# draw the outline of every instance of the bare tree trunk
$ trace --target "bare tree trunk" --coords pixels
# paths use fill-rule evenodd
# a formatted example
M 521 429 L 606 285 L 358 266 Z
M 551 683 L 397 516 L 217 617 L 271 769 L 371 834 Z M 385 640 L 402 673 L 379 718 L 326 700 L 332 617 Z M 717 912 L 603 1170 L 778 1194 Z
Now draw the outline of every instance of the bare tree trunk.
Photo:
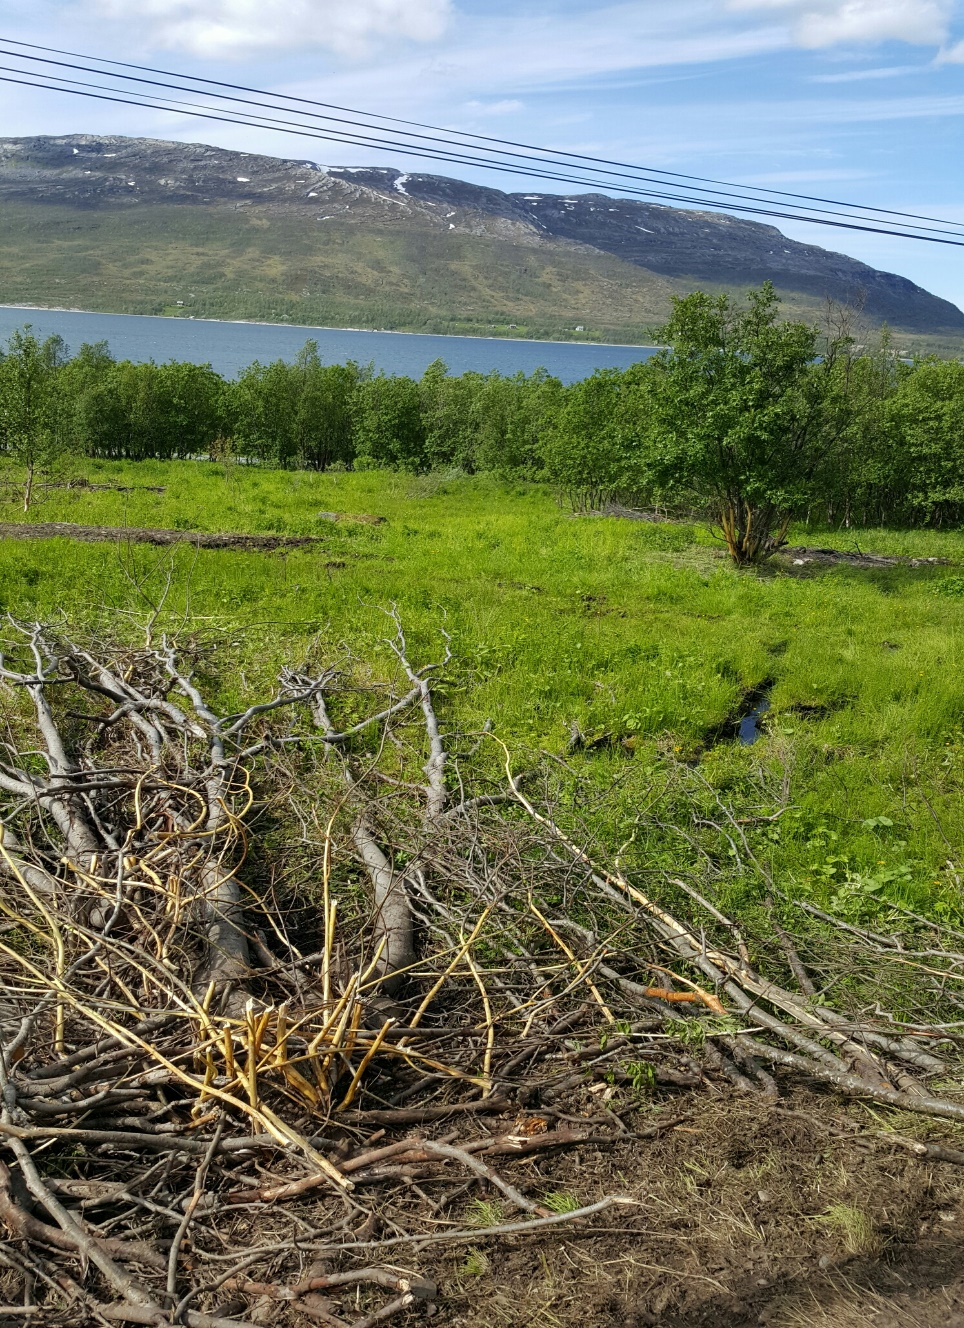
M 719 501 L 719 520 L 728 551 L 736 566 L 752 566 L 764 561 L 785 546 L 791 517 L 770 504 L 756 507 L 739 495 L 728 495 Z
M 372 882 L 375 920 L 375 943 L 380 949 L 378 971 L 382 978 L 381 986 L 389 995 L 397 992 L 404 979 L 403 971 L 414 962 L 415 956 L 410 887 L 403 872 L 394 869 L 378 844 L 364 816 L 358 816 L 352 831 L 353 842 Z
M 352 832 L 354 846 L 368 874 L 373 889 L 374 941 L 378 954 L 376 970 L 381 978 L 381 987 L 389 994 L 396 993 L 403 980 L 401 972 L 413 963 L 415 956 L 410 887 L 403 872 L 395 870 L 379 844 L 369 821 L 366 803 L 348 759 L 342 756 L 344 776 L 356 809 Z M 331 722 L 320 683 L 311 701 L 312 713 L 318 726 L 323 732 L 332 750 L 336 750 L 346 736 L 338 734 Z M 414 688 L 405 700 L 413 701 L 419 690 Z
M 247 925 L 238 880 L 230 863 L 225 864 L 219 856 L 209 856 L 200 872 L 200 886 L 197 897 L 204 927 L 206 956 L 199 969 L 195 981 L 195 991 L 203 996 L 212 985 L 216 993 L 222 994 L 231 1012 L 238 1013 L 245 1000 L 244 985 L 250 974 L 251 964 Z M 220 781 L 211 781 L 212 788 L 209 794 L 211 810 L 207 828 L 213 838 L 221 828 L 225 818 L 220 799 Z

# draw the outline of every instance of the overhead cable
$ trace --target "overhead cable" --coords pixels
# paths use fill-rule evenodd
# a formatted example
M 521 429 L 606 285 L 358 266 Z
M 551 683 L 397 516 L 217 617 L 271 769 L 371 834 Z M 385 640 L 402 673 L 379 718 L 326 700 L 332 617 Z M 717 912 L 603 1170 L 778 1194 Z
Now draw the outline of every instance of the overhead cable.
M 182 72 L 177 73 L 159 68 L 96 56 L 0 37 L 0 41 L 9 45 L 56 55 L 66 55 L 82 61 L 95 61 L 100 65 L 162 75 L 166 79 L 176 78 L 208 87 L 252 93 L 261 99 L 271 97 L 275 101 L 339 112 L 352 117 L 352 123 L 358 123 L 360 117 L 410 129 L 427 130 L 434 134 L 452 138 L 454 131 L 433 124 L 399 118 L 278 92 L 269 92 L 246 85 L 235 84 Z M 564 160 L 586 163 L 583 169 L 594 170 L 597 166 L 618 168 L 652 179 L 678 180 L 736 190 L 745 197 L 746 187 L 719 180 L 652 167 L 642 167 L 631 163 L 534 145 L 467 131 L 456 131 L 459 139 L 516 149 Z M 919 214 L 757 186 L 755 195 L 807 202 L 825 203 L 832 206 L 912 220 L 936 222 L 942 226 L 957 227 L 957 223 L 923 214 Z M 109 72 L 87 68 L 87 72 Z M 147 82 L 152 80 L 133 79 L 132 81 Z
M 769 190 L 748 191 L 737 186 L 575 154 L 426 125 L 226 83 L 0 38 L 0 54 L 24 62 L 18 65 L 0 65 L 0 81 L 192 117 L 388 152 L 560 183 L 572 184 L 671 204 L 730 211 L 964 247 L 964 230 L 947 220 Z M 144 78 L 71 61 L 48 59 L 53 54 L 146 73 L 164 75 L 164 79 Z M 205 95 L 190 83 L 203 83 L 215 105 L 169 97 L 153 89 Z M 91 82 L 68 78 L 60 69 L 83 72 L 116 82 Z M 342 111 L 343 117 L 301 109 L 302 105 Z M 43 56 L 25 55 L 10 46 L 48 52 Z M 839 209 L 802 207 L 814 202 L 830 204 Z M 233 95 L 241 91 L 256 94 L 253 98 Z M 712 189 L 696 188 L 701 184 L 720 185 Z M 231 88 L 232 95 L 210 90 Z

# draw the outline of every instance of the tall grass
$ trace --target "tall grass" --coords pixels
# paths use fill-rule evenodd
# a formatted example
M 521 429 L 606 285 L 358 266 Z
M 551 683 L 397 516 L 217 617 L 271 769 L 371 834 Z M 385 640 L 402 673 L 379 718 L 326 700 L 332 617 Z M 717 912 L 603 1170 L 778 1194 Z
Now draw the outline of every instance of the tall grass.
M 700 866 L 693 815 L 719 819 L 718 798 L 744 823 L 749 844 L 780 890 L 867 917 L 889 900 L 914 909 L 958 916 L 964 758 L 964 680 L 958 667 L 964 641 L 964 584 L 948 566 L 772 570 L 762 575 L 734 572 L 707 529 L 572 517 L 543 488 L 478 478 L 282 472 L 198 463 L 104 463 L 86 463 L 90 480 L 126 485 L 164 484 L 165 493 L 53 489 L 31 520 L 320 535 L 320 545 L 272 554 L 50 541 L 0 541 L 0 607 L 18 616 L 68 619 L 128 634 L 156 607 L 170 577 L 162 620 L 170 628 L 197 633 L 211 644 L 231 704 L 258 695 L 283 662 L 301 658 L 320 640 L 331 654 L 350 647 L 389 674 L 385 607 L 396 604 L 418 660 L 438 658 L 442 627 L 452 635 L 454 656 L 443 693 L 446 722 L 472 730 L 491 722 L 522 768 L 537 749 L 561 758 L 559 792 L 573 812 L 639 870 Z M 861 547 L 964 560 L 964 533 L 860 535 Z M 730 722 L 749 691 L 772 684 L 772 705 L 761 741 L 749 748 L 735 743 Z M 760 877 L 720 839 L 719 856 L 735 897 L 760 894 Z M 383 525 L 329 521 L 324 512 L 383 515 Z M 590 750 L 570 750 L 573 732 L 601 741 Z M 0 508 L 0 520 L 21 519 L 11 502 Z

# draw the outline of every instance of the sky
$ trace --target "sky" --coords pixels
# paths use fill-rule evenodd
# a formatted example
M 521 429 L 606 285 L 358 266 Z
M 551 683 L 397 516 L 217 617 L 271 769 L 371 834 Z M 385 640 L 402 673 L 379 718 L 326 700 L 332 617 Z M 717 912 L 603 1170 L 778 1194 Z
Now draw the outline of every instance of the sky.
M 418 0 L 32 0 L 0 0 L 0 35 L 209 77 L 459 129 L 676 171 L 964 221 L 964 0 Z M 0 83 L 0 134 L 121 133 L 196 142 L 344 166 L 385 165 L 455 175 L 509 190 L 546 189 L 545 183 L 289 136 L 280 133 L 187 119 L 170 112 L 117 106 Z M 800 222 L 779 222 L 785 233 L 895 271 L 964 307 L 964 249 L 828 229 Z

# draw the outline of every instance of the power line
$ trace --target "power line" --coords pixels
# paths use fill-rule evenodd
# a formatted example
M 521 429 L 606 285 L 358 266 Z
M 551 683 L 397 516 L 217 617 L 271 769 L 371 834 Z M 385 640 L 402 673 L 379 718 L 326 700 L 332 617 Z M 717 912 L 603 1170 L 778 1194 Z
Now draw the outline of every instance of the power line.
M 378 150 L 402 151 L 441 160 L 453 161 L 459 164 L 470 164 L 489 169 L 507 169 L 514 174 L 525 174 L 570 183 L 587 184 L 591 187 L 621 188 L 626 192 L 631 192 L 640 196 L 690 204 L 730 207 L 734 210 L 751 212 L 755 215 L 767 215 L 787 219 L 804 219 L 819 223 L 822 218 L 811 216 L 801 216 L 799 211 L 791 213 L 779 211 L 772 207 L 762 208 L 748 206 L 747 202 L 736 202 L 737 198 L 748 199 L 750 204 L 757 202 L 760 196 L 743 194 L 736 195 L 726 192 L 713 191 L 714 195 L 707 199 L 705 193 L 699 197 L 695 197 L 691 194 L 657 192 L 651 189 L 643 190 L 633 189 L 629 190 L 622 183 L 616 184 L 610 180 L 587 180 L 581 176 L 564 175 L 556 171 L 546 172 L 541 166 L 539 158 L 531 158 L 514 152 L 510 153 L 501 152 L 500 155 L 512 157 L 525 163 L 526 170 L 520 170 L 517 166 L 508 168 L 478 155 L 475 149 L 476 155 L 467 155 L 464 150 L 467 145 L 459 141 L 432 139 L 423 134 L 413 135 L 416 139 L 429 141 L 432 145 L 427 152 L 423 143 L 412 143 L 408 141 L 396 139 L 391 140 L 375 139 L 367 135 L 354 134 L 349 136 L 343 131 L 337 134 L 328 131 L 315 135 L 330 140 L 365 145 Z M 103 76 L 121 78 L 127 81 L 192 92 L 196 89 L 187 88 L 182 84 L 165 84 L 152 79 L 133 78 L 127 75 L 115 75 L 103 70 L 95 69 L 89 66 L 69 64 L 63 61 L 51 61 L 46 57 L 20 56 L 19 52 L 6 51 L 6 54 L 19 58 L 74 69 L 80 69 Z M 46 75 L 47 79 L 54 76 L 61 83 L 74 83 L 74 88 L 56 86 L 48 81 L 44 83 L 38 71 L 21 71 L 29 74 L 34 81 L 33 85 L 61 91 L 74 91 L 77 86 L 99 89 L 100 92 L 114 92 L 113 87 L 105 89 L 103 85 L 89 85 L 66 79 L 63 75 Z M 881 228 L 878 218 L 871 216 L 862 216 L 857 219 L 860 224 L 833 222 L 837 226 L 844 224 L 846 228 L 870 230 L 881 233 L 896 233 L 912 239 L 906 231 L 897 232 L 890 228 L 886 231 Z M 297 132 L 302 122 L 270 122 L 270 118 L 264 115 L 263 111 L 258 111 L 258 121 L 269 121 L 267 124 L 261 124 L 257 127 L 277 128 L 279 123 L 283 124 L 285 132 Z M 273 103 L 256 103 L 246 98 L 229 97 L 225 99 L 248 105 L 265 106 L 269 109 L 284 110 L 288 109 Z M 147 106 L 152 109 L 169 109 L 169 107 L 156 107 L 153 101 L 149 102 L 141 100 L 142 94 L 135 99 L 131 94 L 124 98 L 127 103 Z M 200 79 L 190 75 L 171 75 L 171 77 L 181 77 L 215 86 L 221 86 L 241 88 L 243 85 L 220 84 L 213 80 Z M 232 117 L 231 122 L 242 123 L 250 123 L 251 112 L 245 111 L 246 120 L 238 120 L 236 111 Z M 941 235 L 947 234 L 964 237 L 960 230 L 941 230 L 934 233 Z M 933 227 L 912 224 L 915 232 L 920 231 L 928 232 L 935 231 Z M 212 108 L 207 107 L 199 109 L 210 118 L 224 118 L 223 115 L 211 114 Z M 61 54 L 74 54 L 69 52 L 63 52 L 56 48 L 42 48 L 31 44 L 31 49 L 47 50 Z M 775 196 L 794 197 L 782 191 L 764 191 Z M 652 172 L 644 172 L 644 168 L 631 168 L 646 177 L 652 178 Z M 397 124 L 416 123 L 402 121 L 388 117 L 378 117 Z M 307 99 L 295 99 L 283 98 L 305 104 L 326 105 L 322 103 L 308 103 Z M 364 120 L 359 127 L 366 128 L 380 128 Z M 125 67 L 161 72 L 143 66 L 125 65 Z M 180 107 L 191 106 L 196 114 L 199 108 L 192 104 L 178 103 Z M 318 119 L 335 120 L 336 117 L 314 115 Z M 597 167 L 586 167 L 598 174 L 605 174 Z M 452 155 L 452 147 L 463 149 L 458 155 Z M 106 61 L 99 62 L 122 66 L 123 62 Z M 889 215 L 904 215 L 909 219 L 915 214 L 898 214 L 890 211 Z M 402 130 L 408 140 L 412 137 L 410 131 Z M 548 149 L 560 160 L 564 155 Z M 465 135 L 461 137 L 475 137 L 482 141 L 482 136 Z M 868 221 L 877 223 L 869 227 L 864 223 Z M 152 99 L 158 100 L 158 94 L 151 93 Z M 118 90 L 127 94 L 129 89 L 123 88 Z M 217 97 L 224 99 L 223 94 L 215 93 Z M 941 226 L 953 225 L 942 221 Z M 440 146 L 449 150 L 444 152 L 440 151 Z M 338 122 L 343 125 L 349 122 L 342 120 Z M 676 183 L 671 181 L 661 181 L 661 183 Z M 677 175 L 677 179 L 687 178 Z M 267 97 L 273 94 L 260 94 Z M 163 97 L 164 102 L 171 100 Z M 483 141 L 501 141 L 487 139 Z M 633 179 L 638 177 L 628 176 Z
M 697 190 L 681 181 L 701 178 L 615 163 L 630 173 L 608 170 L 606 160 L 536 148 L 473 134 L 455 134 L 430 126 L 376 115 L 372 118 L 403 128 L 387 131 L 362 113 L 322 103 L 181 74 L 168 74 L 170 78 L 258 93 L 259 101 L 213 92 L 215 99 L 257 108 L 239 111 L 233 106 L 209 106 L 111 84 L 93 83 L 28 68 L 0 66 L 0 81 L 116 103 L 357 146 L 540 179 L 613 190 L 636 197 L 700 207 L 724 208 L 738 212 L 964 247 L 964 232 L 918 224 L 928 220 L 942 228 L 955 226 L 946 220 L 856 205 L 834 204 L 860 208 L 860 213 L 831 212 L 823 208 L 803 210 L 797 203 L 777 203 L 777 199 L 812 201 L 808 196 L 765 190 L 758 193 Z M 34 56 L 0 48 L 1 55 L 146 86 L 197 94 L 195 88 Z M 347 111 L 354 120 L 279 106 L 278 100 Z M 567 159 L 601 163 L 578 168 L 601 178 L 591 178 L 562 171 Z M 494 147 L 485 151 L 465 139 L 524 147 L 540 157 Z M 164 75 L 166 71 L 93 57 L 76 58 Z M 265 112 L 279 111 L 329 123 L 305 125 L 304 120 L 277 119 Z M 73 56 L 77 54 L 0 38 L 4 44 Z M 881 220 L 885 216 L 904 218 L 909 229 L 899 229 Z M 406 125 L 433 130 L 432 134 L 413 133 Z M 663 186 L 641 188 L 644 183 Z
M 747 197 L 746 187 L 716 179 L 632 164 L 620 161 L 544 147 L 467 131 L 454 131 L 428 123 L 403 119 L 282 93 L 271 93 L 246 85 L 239 85 L 195 75 L 101 57 L 0 37 L 5 44 L 88 61 L 93 60 L 102 65 L 162 75 L 166 79 L 177 78 L 211 87 L 251 93 L 262 99 L 267 97 L 327 111 L 336 111 L 353 117 L 353 123 L 359 123 L 359 116 L 410 129 L 427 130 L 436 135 L 440 134 L 452 142 L 455 137 L 505 148 L 513 148 L 555 158 L 588 163 L 582 169 L 595 170 L 599 167 L 613 167 L 628 171 L 655 181 L 690 181 L 696 184 L 707 184 L 736 190 L 739 197 Z M 832 206 L 904 219 L 934 222 L 940 225 L 955 228 L 959 225 L 946 219 L 828 198 L 762 187 L 757 188 L 755 198 L 763 196 L 828 204 Z M 100 70 L 87 69 L 87 72 L 108 73 Z M 517 152 L 505 155 L 519 156 Z M 378 127 L 368 123 L 369 128 Z M 153 81 L 134 79 L 140 82 Z
M 480 141 L 491 142 L 510 142 L 506 140 L 496 140 L 480 136 L 459 134 L 458 139 L 447 138 L 443 140 L 420 133 L 412 133 L 407 129 L 395 132 L 403 132 L 408 140 L 413 138 L 419 142 L 413 143 L 406 141 L 394 140 L 395 146 L 404 151 L 417 151 L 423 143 L 436 145 L 443 141 L 449 145 L 462 147 L 467 146 L 478 152 L 471 144 L 463 144 L 460 140 L 466 138 L 476 138 Z M 662 178 L 665 173 L 655 172 L 647 168 L 630 168 L 626 171 L 618 171 L 604 170 L 596 166 L 589 165 L 581 168 L 606 177 L 606 183 L 610 184 L 610 177 L 617 176 L 620 180 L 625 179 L 633 180 L 642 179 L 666 183 Z M 2 52 L 15 57 L 62 68 L 104 75 L 105 71 L 87 65 L 35 56 L 20 56 L 15 52 Z M 196 93 L 196 89 L 185 86 L 183 83 L 175 84 L 123 74 L 108 74 L 107 76 L 145 85 L 173 90 Z M 299 113 L 319 120 L 328 121 L 342 125 L 349 124 L 356 128 L 378 129 L 383 134 L 380 125 L 372 124 L 370 120 L 346 120 L 341 117 L 322 115 L 310 111 Z M 259 94 L 264 97 L 270 96 L 275 97 L 275 101 L 269 102 L 262 101 L 256 102 L 248 98 L 242 98 L 218 93 L 214 95 L 224 100 L 247 106 L 263 107 L 276 110 L 288 111 L 287 107 L 277 105 L 277 94 Z M 724 207 L 727 200 L 735 198 L 744 202 L 748 199 L 752 201 L 770 201 L 761 199 L 761 193 L 748 193 L 745 189 L 735 193 L 727 187 L 720 190 L 715 189 L 709 192 L 710 197 L 722 199 Z M 534 157 L 524 156 L 518 152 L 511 152 L 497 148 L 489 150 L 497 152 L 499 156 L 506 157 L 532 165 L 546 165 L 545 157 Z M 172 75 L 169 77 L 186 78 L 216 86 L 234 87 L 238 90 L 249 90 L 240 85 L 217 84 L 214 80 L 196 79 L 190 75 Z M 662 194 L 658 196 L 671 199 L 678 198 L 687 202 L 692 201 L 692 195 L 674 194 Z M 445 158 L 465 163 L 477 164 L 480 159 L 476 156 L 471 157 Z M 565 182 L 572 182 L 572 177 L 553 174 L 540 176 L 544 178 L 558 179 Z M 797 197 L 784 191 L 764 191 L 762 193 L 789 198 Z M 383 118 L 390 123 L 404 125 L 418 123 L 401 121 L 393 117 L 375 117 L 379 119 Z M 340 139 L 336 141 L 368 142 L 377 147 L 375 141 L 363 136 L 358 139 Z M 323 103 L 311 103 L 301 97 L 288 99 L 303 104 L 327 106 Z M 77 85 L 75 81 L 58 74 L 53 76 L 45 74 L 45 77 L 57 77 L 60 81 Z M 586 162 L 595 160 L 604 161 L 604 159 L 594 159 L 576 153 L 573 158 Z M 544 150 L 531 149 L 536 152 L 543 151 L 561 157 L 569 154 L 559 154 L 551 149 Z M 957 227 L 949 232 L 942 231 L 938 233 L 960 234 L 964 239 L 964 234 Z M 889 215 L 911 218 L 916 214 L 905 214 L 890 212 Z M 933 227 L 926 226 L 914 228 L 930 232 Z M 934 221 L 939 219 L 920 217 L 917 220 Z M 687 177 L 676 175 L 677 179 L 691 178 L 695 180 L 700 177 Z M 879 211 L 874 209 L 862 208 L 863 212 Z M 34 77 L 40 77 L 39 73 L 32 71 L 24 71 L 32 73 Z M 100 63 L 117 64 L 121 62 L 103 61 Z M 97 86 L 104 92 L 102 85 L 81 85 L 79 86 Z M 328 105 L 328 109 L 347 109 Z M 128 66 L 126 67 L 149 69 L 151 67 Z M 434 147 L 431 155 L 434 157 L 438 147 Z M 57 54 L 73 54 L 73 53 L 56 51 Z M 954 223 L 941 223 L 941 226 L 954 225 Z M 430 126 L 419 125 L 420 128 L 435 128 Z M 21 72 L 18 68 L 9 72 Z M 707 191 L 703 191 L 703 198 L 707 196 Z M 281 100 L 287 99 L 282 93 Z M 813 200 L 828 202 L 833 200 Z M 356 117 L 363 113 L 355 112 Z M 575 182 L 583 183 L 584 181 L 580 179 Z M 866 219 L 877 220 L 872 216 Z M 621 163 L 609 163 L 614 166 Z M 776 215 L 786 216 L 782 212 Z M 437 130 L 437 134 L 445 131 Z M 676 188 L 684 187 L 677 184 Z M 163 72 L 151 70 L 149 72 Z M 50 48 L 52 52 L 56 48 Z M 821 207 L 818 211 L 823 212 Z M 808 196 L 798 196 L 803 198 Z M 879 210 L 885 212 L 889 210 Z

